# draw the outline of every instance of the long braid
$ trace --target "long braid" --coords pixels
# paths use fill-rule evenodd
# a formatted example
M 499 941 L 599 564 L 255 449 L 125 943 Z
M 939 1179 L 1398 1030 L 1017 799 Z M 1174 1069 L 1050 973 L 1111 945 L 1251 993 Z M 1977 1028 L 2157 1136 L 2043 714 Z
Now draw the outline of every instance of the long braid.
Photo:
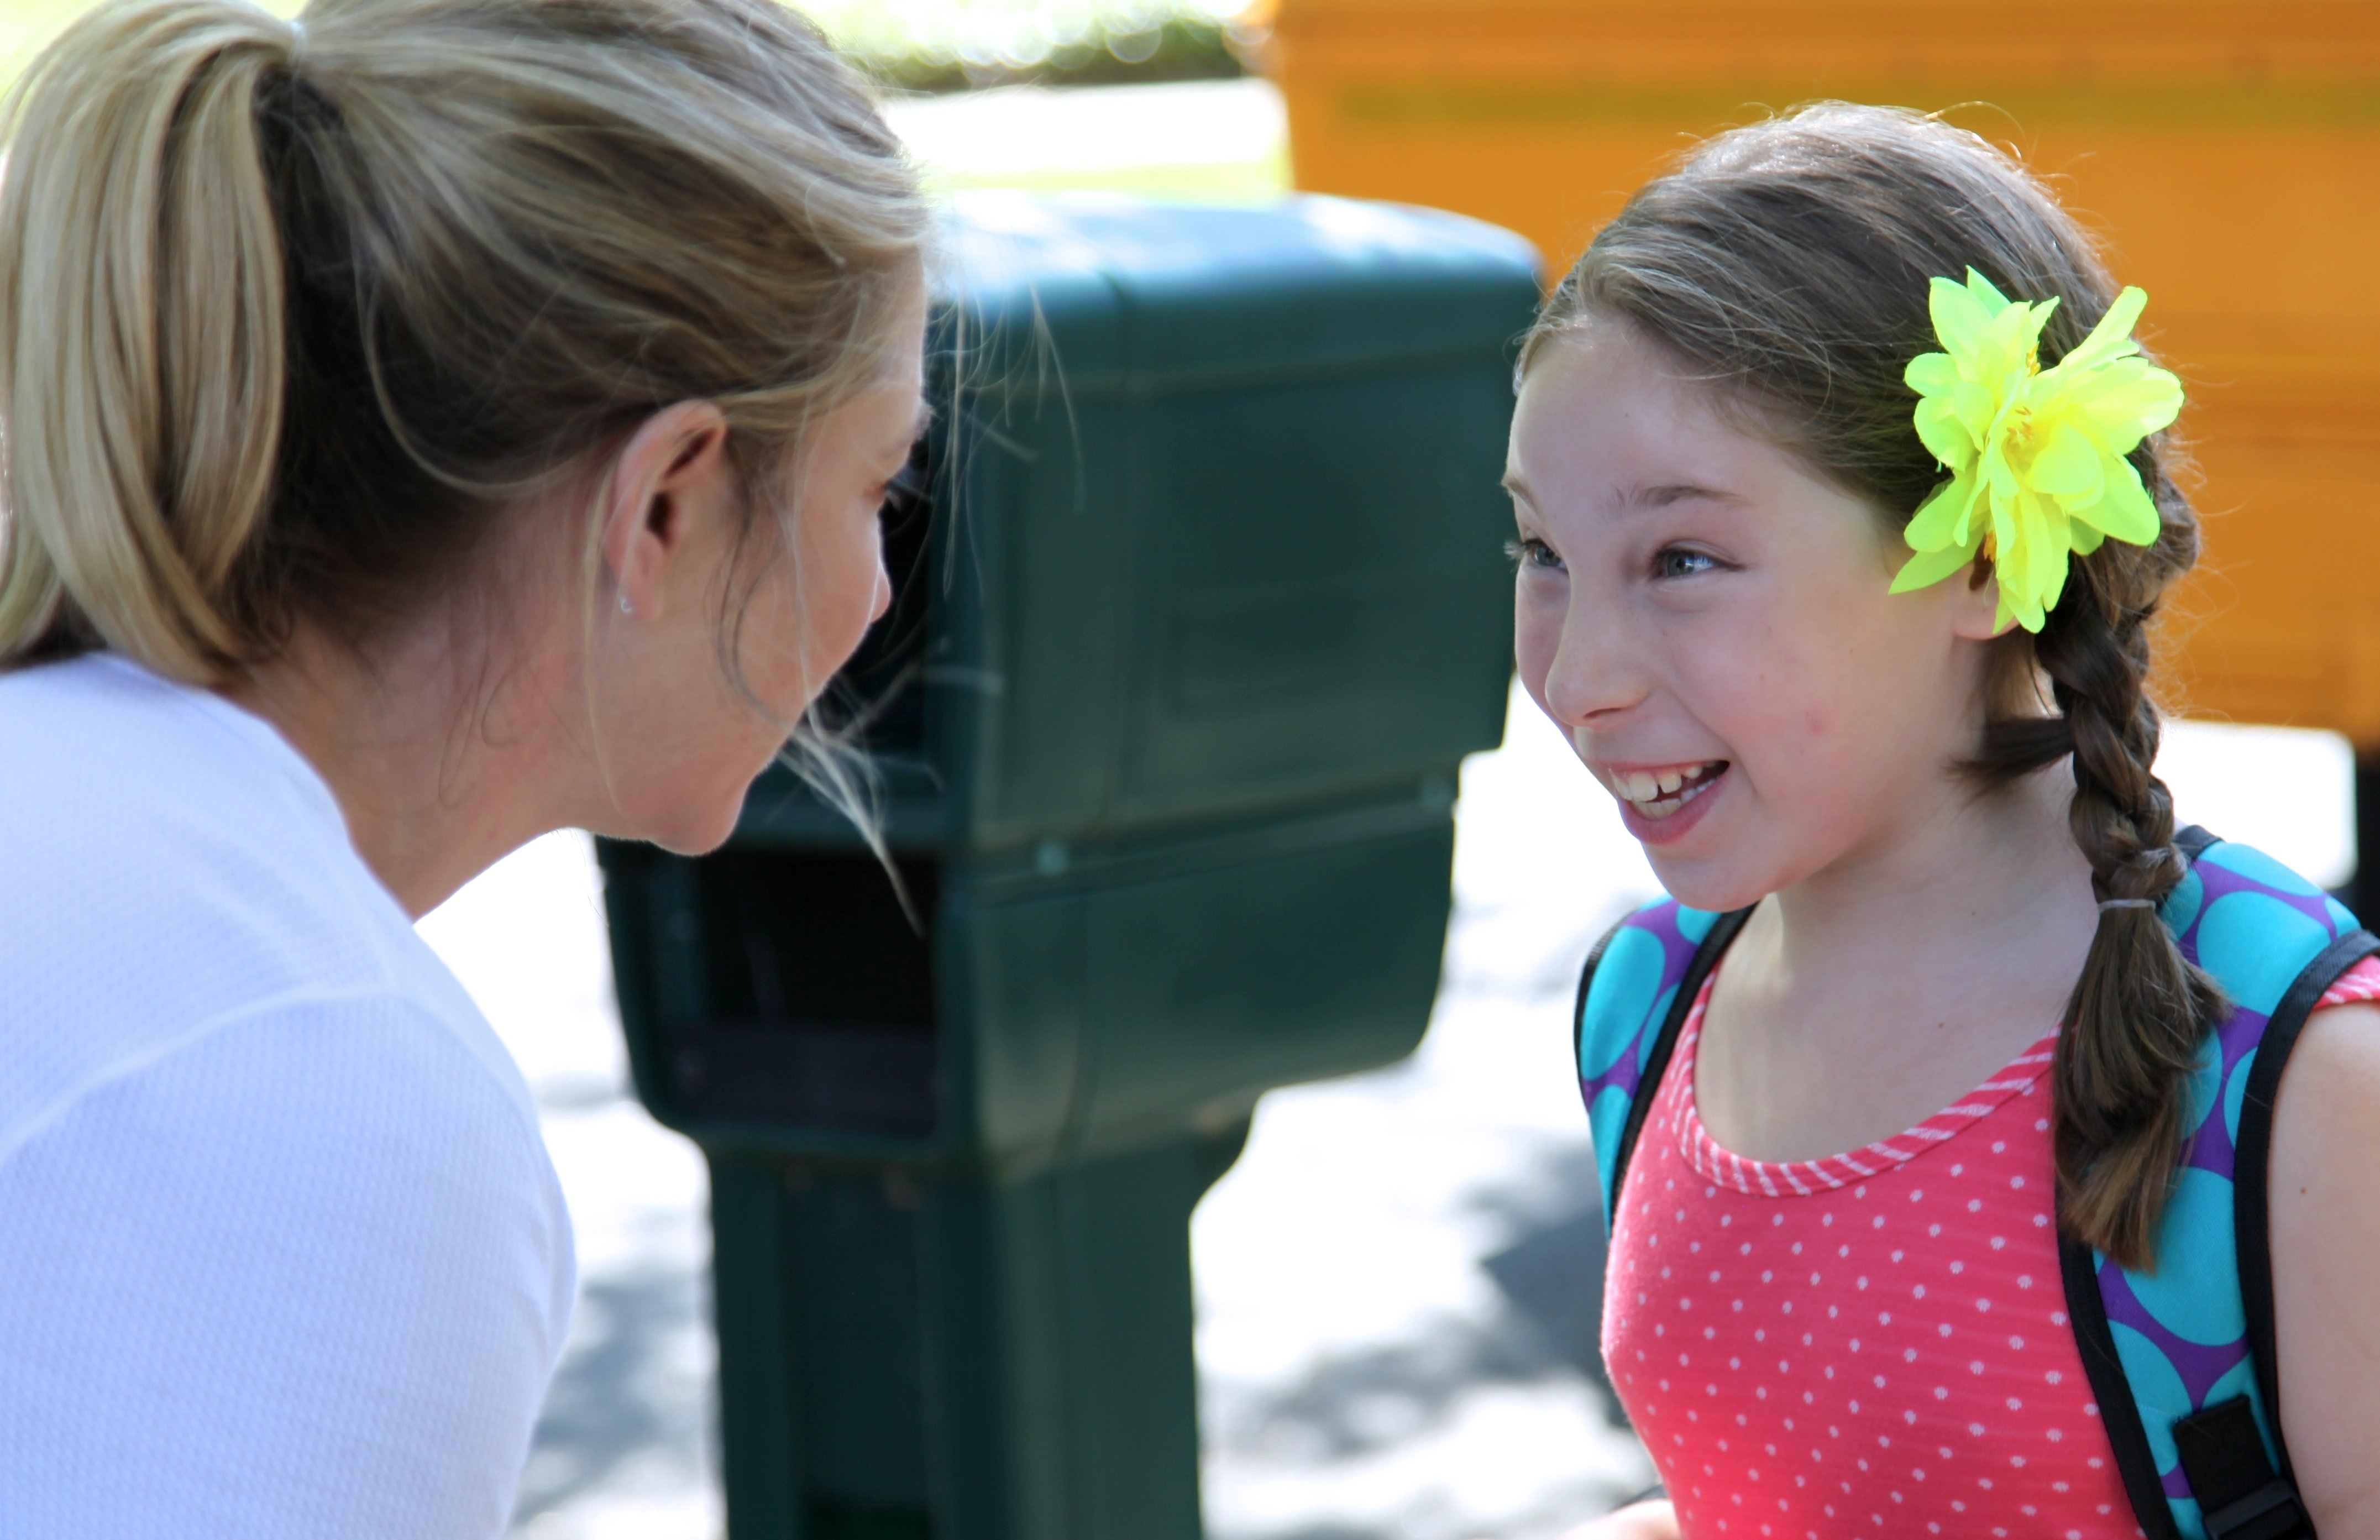
M 2073 563 L 2064 597 L 2028 647 L 2018 637 L 2010 660 L 2046 674 L 2058 716 L 2016 715 L 1991 722 L 1968 772 L 1985 786 L 2006 784 L 2062 759 L 2070 759 L 2075 788 L 2069 814 L 2073 839 L 2091 862 L 2099 900 L 2162 902 L 2185 875 L 2168 789 L 2152 771 L 2162 729 L 2160 714 L 2143 688 L 2151 660 L 2147 626 L 2164 592 L 2196 559 L 2198 538 L 2194 516 L 2161 466 L 2160 445 L 2153 443 L 2133 457 L 2161 514 L 2161 537 L 2146 549 L 2110 542 Z M 2188 1134 L 2186 1080 L 2225 1006 L 2215 981 L 2182 956 L 2155 910 L 2131 902 L 2103 909 L 2055 1051 L 2053 1142 L 2066 1230 L 2130 1267 L 2153 1264 L 2155 1232 Z
M 2155 1228 L 2181 1157 L 2187 1128 L 2187 1078 L 2225 1007 L 2215 981 L 2184 958 L 2155 909 L 2123 903 L 2103 909 L 2054 1056 L 2054 1146 L 2067 1228 L 2129 1267 L 2152 1264 Z M 2162 902 L 2187 873 L 2186 861 L 2173 843 L 2175 822 L 2170 793 L 2152 770 L 2160 737 L 2160 713 L 2142 689 L 2150 661 L 2146 625 L 2165 588 L 2195 559 L 2196 530 L 2184 507 L 2155 547 L 2141 549 L 2110 543 L 2075 563 L 2068 593 L 2032 648 L 2071 737 L 2072 797 L 2069 826 L 2093 867 L 2095 894 L 2101 900 Z M 2179 502 L 2151 460 L 2145 478 L 2164 508 Z

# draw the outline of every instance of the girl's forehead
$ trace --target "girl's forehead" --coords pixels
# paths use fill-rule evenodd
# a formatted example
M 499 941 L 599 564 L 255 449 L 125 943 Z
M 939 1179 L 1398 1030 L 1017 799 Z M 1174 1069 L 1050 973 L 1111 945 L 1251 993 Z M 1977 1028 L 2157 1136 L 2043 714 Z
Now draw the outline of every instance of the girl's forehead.
M 1687 376 L 1682 365 L 1621 326 L 1607 324 L 1548 339 L 1523 382 L 1512 435 L 1508 481 L 1534 505 L 1549 514 L 1559 506 L 1616 513 L 1694 501 L 1748 501 L 1761 485 L 1789 468 L 1782 450 L 1737 425 L 1714 386 Z

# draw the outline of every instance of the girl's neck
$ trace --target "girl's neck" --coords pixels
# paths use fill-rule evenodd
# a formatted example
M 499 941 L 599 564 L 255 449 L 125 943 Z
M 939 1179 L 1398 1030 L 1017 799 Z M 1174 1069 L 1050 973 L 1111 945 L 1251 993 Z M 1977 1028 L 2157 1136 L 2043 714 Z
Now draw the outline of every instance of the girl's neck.
M 2096 926 L 2089 867 L 2066 830 L 2070 782 L 2052 770 L 1981 797 L 1955 783 L 1897 834 L 1763 902 L 1729 955 L 1716 986 L 1695 1072 L 1702 1119 L 1724 1148 L 1765 1159 L 1812 1159 L 1893 1135 L 1950 1105 L 2010 1061 L 2059 1019 Z
M 2067 830 L 2070 781 L 2058 768 L 1985 794 L 1949 780 L 1888 833 L 1762 903 L 1731 952 L 1712 1011 L 1728 1027 L 1717 1036 L 1752 1051 L 1755 1038 L 1769 1037 L 1779 1053 L 1828 1045 L 1837 1056 L 1904 1052 L 1912 1025 L 1953 1034 L 1987 1061 L 2002 1046 L 2011 1053 L 2060 1019 L 2097 921 L 2087 863 Z
M 2067 810 L 2072 793 L 2070 777 L 2061 765 L 1999 790 L 1979 794 L 1962 782 L 1945 781 L 1933 800 L 1892 834 L 1777 894 L 1769 905 L 1779 961 L 1791 975 L 1856 964 L 1897 972 L 2014 946 L 2027 951 L 2046 934 L 2078 934 L 2086 940 L 2095 923 L 2088 863 L 2068 831 Z
M 365 656 L 301 625 L 285 653 L 223 693 L 234 703 L 269 721 L 323 780 L 339 805 L 358 854 L 410 917 L 419 918 L 513 848 L 568 821 L 552 804 L 552 785 L 566 781 L 576 757 L 535 668 L 463 667 L 461 659 L 487 656 L 483 648 L 460 642 L 450 626 L 430 623 Z

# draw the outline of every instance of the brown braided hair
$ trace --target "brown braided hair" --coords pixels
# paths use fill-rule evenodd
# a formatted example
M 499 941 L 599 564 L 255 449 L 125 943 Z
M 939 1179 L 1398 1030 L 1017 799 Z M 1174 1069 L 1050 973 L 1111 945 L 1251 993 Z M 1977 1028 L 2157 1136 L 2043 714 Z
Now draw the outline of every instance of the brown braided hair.
M 2044 368 L 2081 343 L 2117 293 L 2093 243 L 2037 178 L 1982 138 L 1910 111 L 1828 103 L 1719 135 L 1641 190 L 1597 237 L 1551 297 L 1523 351 L 1523 370 L 1546 338 L 1600 321 L 1624 321 L 1664 345 L 1825 478 L 1869 502 L 1898 529 L 1945 475 L 1912 429 L 1907 362 L 1937 346 L 1927 309 L 1928 279 L 1977 270 L 2010 297 L 2060 301 L 2039 339 Z M 2101 900 L 2162 900 L 2185 875 L 2168 791 L 2154 773 L 2161 715 L 2143 689 L 2151 659 L 2147 627 L 2168 588 L 2195 563 L 2197 518 L 2172 478 L 2179 448 L 2157 434 L 2130 456 L 2160 513 L 2160 538 L 2145 548 L 2112 540 L 2072 561 L 2067 588 L 2037 637 L 2015 630 L 1996 645 L 1983 741 L 1961 769 L 1982 787 L 1998 787 L 2069 758 L 2075 785 L 2069 821 Z M 2133 904 L 2103 909 L 2056 1049 L 2054 1142 L 2063 1229 L 2131 1267 L 2152 1264 L 2155 1231 L 2183 1150 L 2187 1075 L 2225 1006 L 2214 981 L 2182 956 L 2155 910 Z

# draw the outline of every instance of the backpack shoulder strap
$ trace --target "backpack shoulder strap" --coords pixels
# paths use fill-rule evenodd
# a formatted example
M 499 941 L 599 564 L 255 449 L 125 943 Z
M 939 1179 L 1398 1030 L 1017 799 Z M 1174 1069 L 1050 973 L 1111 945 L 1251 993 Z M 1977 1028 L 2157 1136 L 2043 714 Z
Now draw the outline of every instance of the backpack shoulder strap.
M 2279 1437 L 2266 1191 L 2272 1108 L 2288 1056 L 2313 1006 L 2342 972 L 2380 946 L 2340 904 L 2269 856 L 2192 828 L 2176 838 L 2192 867 L 2159 909 L 2184 954 L 2214 976 L 2232 1008 L 2203 1049 L 2189 1089 L 2193 1132 L 2157 1233 L 2155 1272 L 2128 1270 L 2070 1238 L 2061 1239 L 2061 1267 L 2071 1323 L 2138 1522 L 2156 1540 L 2275 1540 L 2312 1536 Z
M 1597 943 L 1585 963 L 1576 999 L 1574 1045 L 1583 1099 L 1586 1102 L 1609 1232 L 1630 1154 L 1695 995 L 1752 911 L 1719 914 L 1691 909 L 1664 898 L 1646 904 L 1625 916 Z

